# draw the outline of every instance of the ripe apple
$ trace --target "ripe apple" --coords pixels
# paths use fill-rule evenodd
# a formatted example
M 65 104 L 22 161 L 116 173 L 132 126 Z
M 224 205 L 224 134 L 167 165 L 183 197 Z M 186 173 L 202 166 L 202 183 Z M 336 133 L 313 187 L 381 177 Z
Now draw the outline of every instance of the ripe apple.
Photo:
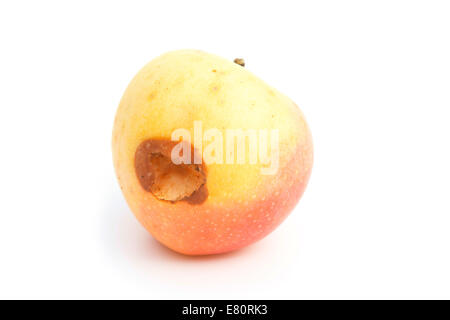
M 292 210 L 305 190 L 312 169 L 313 149 L 309 128 L 299 108 L 288 98 L 259 79 L 240 64 L 198 50 L 182 50 L 166 53 L 150 62 L 132 79 L 121 100 L 115 119 L 112 143 L 114 167 L 122 190 L 129 206 L 139 221 L 158 241 L 177 252 L 190 255 L 199 255 L 223 253 L 244 247 L 264 237 L 277 227 Z

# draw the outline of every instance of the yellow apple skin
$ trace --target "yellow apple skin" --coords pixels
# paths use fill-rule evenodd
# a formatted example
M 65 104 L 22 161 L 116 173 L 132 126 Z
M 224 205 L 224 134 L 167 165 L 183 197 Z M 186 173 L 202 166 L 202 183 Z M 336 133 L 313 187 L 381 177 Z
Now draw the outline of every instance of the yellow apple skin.
M 140 223 L 161 243 L 177 252 L 189 255 L 199 255 L 223 253 L 244 247 L 264 237 L 277 227 L 293 209 L 305 190 L 312 169 L 313 151 L 311 135 L 303 114 L 291 100 L 255 76 L 245 68 L 215 55 L 195 50 L 180 50 L 166 53 L 147 64 L 133 79 L 122 97 L 115 119 L 112 143 L 114 165 L 120 186 L 130 208 Z M 179 128 L 186 128 L 194 138 L 193 123 L 197 120 L 202 122 L 203 132 L 211 128 L 224 129 L 279 129 L 279 169 L 275 175 L 262 175 L 261 170 L 264 164 L 207 164 L 207 180 L 208 198 L 200 204 L 193 204 L 183 201 L 173 203 L 157 199 L 152 193 L 143 189 L 137 177 L 134 163 L 136 150 L 141 143 L 149 139 L 171 139 L 172 132 Z

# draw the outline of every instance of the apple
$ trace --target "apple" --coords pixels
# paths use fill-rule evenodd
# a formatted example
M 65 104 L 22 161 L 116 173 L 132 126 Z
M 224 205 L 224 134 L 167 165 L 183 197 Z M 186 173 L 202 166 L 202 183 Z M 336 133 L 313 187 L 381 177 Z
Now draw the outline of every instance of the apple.
M 313 165 L 313 149 L 310 131 L 302 113 L 296 104 L 287 97 L 265 83 L 245 68 L 241 59 L 239 64 L 205 52 L 194 50 L 181 50 L 166 53 L 148 63 L 132 80 L 122 98 L 115 118 L 112 141 L 113 159 L 116 174 L 126 201 L 139 222 L 160 242 L 174 251 L 189 255 L 200 255 L 224 253 L 244 247 L 266 236 L 278 226 L 294 208 L 305 190 Z

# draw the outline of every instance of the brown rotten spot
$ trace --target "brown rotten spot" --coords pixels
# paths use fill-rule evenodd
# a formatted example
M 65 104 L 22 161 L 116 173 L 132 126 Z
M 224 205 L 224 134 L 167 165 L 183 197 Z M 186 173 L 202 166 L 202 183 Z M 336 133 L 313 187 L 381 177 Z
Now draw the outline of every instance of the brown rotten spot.
M 171 158 L 171 153 L 174 146 L 179 143 L 170 140 L 158 139 L 149 139 L 142 142 L 136 150 L 135 157 L 135 166 L 136 174 L 142 187 L 147 191 L 152 193 L 158 199 L 173 202 L 181 201 L 183 200 L 193 204 L 201 203 L 206 200 L 208 194 L 206 187 L 206 167 L 202 164 L 194 164 L 195 149 L 191 146 L 187 146 L 191 151 L 191 164 L 175 164 Z

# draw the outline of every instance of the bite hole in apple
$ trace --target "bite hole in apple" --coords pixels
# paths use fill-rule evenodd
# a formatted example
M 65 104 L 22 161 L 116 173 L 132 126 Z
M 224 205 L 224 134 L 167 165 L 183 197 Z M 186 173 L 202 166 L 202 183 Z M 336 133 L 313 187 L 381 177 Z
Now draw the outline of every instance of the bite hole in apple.
M 172 162 L 170 155 L 172 149 L 176 143 L 169 140 L 151 139 L 145 141 L 140 144 L 136 151 L 135 158 L 135 164 L 136 174 L 142 187 L 147 191 L 152 193 L 154 197 L 160 200 L 174 203 L 180 201 L 186 201 L 192 204 L 198 204 L 205 201 L 208 195 L 206 187 L 206 168 L 201 164 L 176 164 Z

